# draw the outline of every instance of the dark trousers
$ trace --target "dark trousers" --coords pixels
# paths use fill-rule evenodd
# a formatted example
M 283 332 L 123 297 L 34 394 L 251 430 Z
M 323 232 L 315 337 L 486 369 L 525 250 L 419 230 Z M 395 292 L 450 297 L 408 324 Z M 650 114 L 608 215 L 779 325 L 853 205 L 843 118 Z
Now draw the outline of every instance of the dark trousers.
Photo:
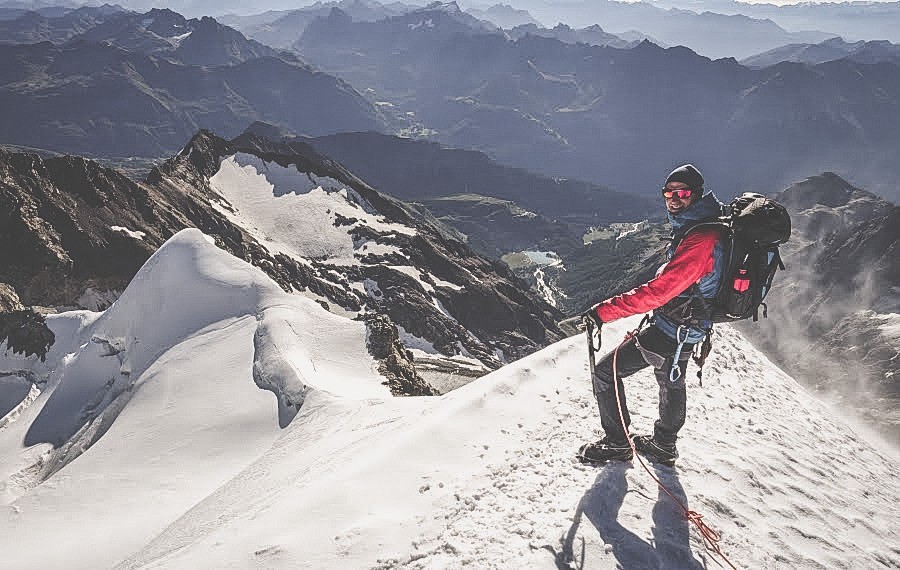
M 686 391 L 685 376 L 687 364 L 693 349 L 694 344 L 684 344 L 679 360 L 680 375 L 674 383 L 669 378 L 677 345 L 676 341 L 651 324 L 619 349 L 617 359 L 618 389 L 625 425 L 631 426 L 622 379 L 631 375 L 649 366 L 653 366 L 656 379 L 659 386 L 659 417 L 654 426 L 654 437 L 662 443 L 674 443 L 678 432 L 685 422 L 686 414 Z M 593 380 L 593 390 L 598 403 L 602 426 L 607 436 L 615 440 L 622 441 L 626 439 L 619 413 L 616 394 L 613 389 L 613 351 L 596 364 Z

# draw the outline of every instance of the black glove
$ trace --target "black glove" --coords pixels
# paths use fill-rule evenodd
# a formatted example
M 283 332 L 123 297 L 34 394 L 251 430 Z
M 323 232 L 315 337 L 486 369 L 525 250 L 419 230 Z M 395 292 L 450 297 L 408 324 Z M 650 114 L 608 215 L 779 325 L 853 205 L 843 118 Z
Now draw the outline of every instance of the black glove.
M 12 350 L 14 354 L 22 354 L 27 357 L 33 355 L 38 355 L 43 363 L 49 348 L 55 343 L 55 334 L 47 327 L 43 316 L 30 308 L 23 310 L 0 314 L 0 343 L 7 340 L 7 348 Z
M 588 310 L 582 313 L 582 318 L 589 319 L 591 323 L 595 326 L 598 331 L 602 329 L 603 322 L 598 313 L 597 310 L 599 306 L 599 303 L 594 305 Z

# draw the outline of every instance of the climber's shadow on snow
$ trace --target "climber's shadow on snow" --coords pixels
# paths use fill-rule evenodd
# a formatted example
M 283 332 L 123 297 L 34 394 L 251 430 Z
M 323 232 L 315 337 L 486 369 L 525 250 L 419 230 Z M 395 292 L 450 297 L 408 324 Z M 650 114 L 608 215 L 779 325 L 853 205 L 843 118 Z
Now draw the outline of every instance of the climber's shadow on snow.
M 649 542 L 619 523 L 619 512 L 628 494 L 629 500 L 638 501 L 649 506 L 652 498 L 635 491 L 629 492 L 626 471 L 632 467 L 629 463 L 613 462 L 606 465 L 598 475 L 593 485 L 586 492 L 579 503 L 570 529 L 562 539 L 562 550 L 555 555 L 558 568 L 583 568 L 593 549 L 586 546 L 583 539 L 576 545 L 579 526 L 585 518 L 594 526 L 607 547 L 603 552 L 612 552 L 620 567 L 632 569 L 703 569 L 704 565 L 694 557 L 690 547 L 689 524 L 680 506 L 661 489 L 652 508 L 653 536 Z M 655 466 L 656 475 L 676 498 L 687 506 L 687 500 L 676 471 L 670 468 Z

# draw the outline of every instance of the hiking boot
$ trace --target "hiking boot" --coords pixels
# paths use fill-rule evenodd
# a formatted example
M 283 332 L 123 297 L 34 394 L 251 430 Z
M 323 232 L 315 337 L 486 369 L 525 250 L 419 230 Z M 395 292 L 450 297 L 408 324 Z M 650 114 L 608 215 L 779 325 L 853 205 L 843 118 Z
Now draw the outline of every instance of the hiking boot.
M 652 461 L 667 466 L 674 466 L 678 454 L 675 443 L 667 443 L 658 441 L 651 435 L 636 435 L 631 438 L 637 451 Z
M 578 459 L 584 463 L 594 463 L 598 464 L 605 463 L 609 461 L 630 461 L 633 457 L 633 451 L 627 440 L 618 441 L 606 437 L 596 442 L 584 444 L 579 450 L 577 454 Z

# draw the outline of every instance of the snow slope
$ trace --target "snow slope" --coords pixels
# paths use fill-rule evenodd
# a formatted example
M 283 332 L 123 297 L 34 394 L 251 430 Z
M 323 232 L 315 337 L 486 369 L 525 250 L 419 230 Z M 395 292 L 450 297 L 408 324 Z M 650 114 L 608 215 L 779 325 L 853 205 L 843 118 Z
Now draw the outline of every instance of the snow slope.
M 256 237 L 273 252 L 308 258 L 322 258 L 336 264 L 358 264 L 359 260 L 353 255 L 365 245 L 353 242 L 346 226 L 336 226 L 333 222 L 336 216 L 342 216 L 380 232 L 416 233 L 414 229 L 380 220 L 373 208 L 344 184 L 333 179 L 301 173 L 293 165 L 285 167 L 245 153 L 238 153 L 222 160 L 219 171 L 209 179 L 211 187 L 228 201 L 228 209 L 221 210 L 234 222 L 243 227 L 256 228 Z M 360 251 L 359 254 L 400 253 L 397 249 L 374 242 L 365 246 L 378 246 L 380 251 Z
M 45 363 L 0 357 L 0 374 L 10 378 L 32 374 L 45 383 L 42 393 L 0 422 L 0 478 L 8 513 L 0 525 L 3 568 L 602 568 L 705 568 L 717 565 L 673 503 L 635 462 L 588 468 L 571 459 L 577 445 L 595 436 L 599 424 L 590 390 L 583 337 L 569 338 L 438 398 L 389 398 L 365 349 L 362 324 L 328 313 L 309 299 L 284 294 L 259 271 L 215 248 L 193 229 L 177 234 L 150 260 L 116 304 L 104 313 L 66 313 L 50 320 L 59 340 Z M 728 327 L 722 327 L 701 388 L 691 381 L 688 422 L 679 444 L 682 457 L 676 469 L 656 468 L 661 479 L 722 535 L 722 550 L 740 568 L 895 568 L 900 566 L 900 487 L 892 457 L 852 431 Z M 655 418 L 656 388 L 652 374 L 640 372 L 626 382 L 636 430 L 647 431 Z M 636 319 L 604 327 L 604 350 L 610 349 Z

